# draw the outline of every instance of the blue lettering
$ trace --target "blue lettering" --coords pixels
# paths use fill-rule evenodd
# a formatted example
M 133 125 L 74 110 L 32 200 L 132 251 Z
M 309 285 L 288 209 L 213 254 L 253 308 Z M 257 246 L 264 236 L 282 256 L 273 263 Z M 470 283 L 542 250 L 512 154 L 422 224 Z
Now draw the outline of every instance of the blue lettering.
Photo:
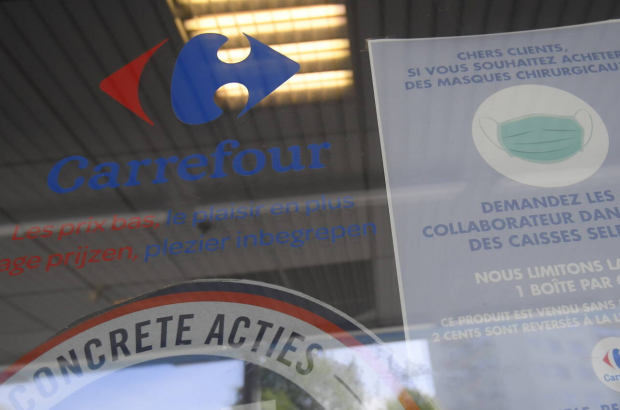
M 167 172 L 176 172 L 177 177 L 187 181 L 194 181 L 207 177 L 209 161 L 207 156 L 202 154 L 192 154 L 180 159 L 176 156 L 153 159 L 132 160 L 123 165 L 123 170 L 128 169 L 128 179 L 123 183 L 118 181 L 121 175 L 121 164 L 114 162 L 107 162 L 96 165 L 93 169 L 93 173 L 86 184 L 90 189 L 97 190 L 108 188 L 117 188 L 122 185 L 128 187 L 140 185 L 150 172 L 140 172 L 141 167 L 149 166 L 154 167 L 155 178 L 150 183 L 159 184 L 169 182 Z M 230 165 L 235 174 L 246 176 L 254 175 L 265 169 L 268 160 L 267 155 L 271 155 L 270 161 L 273 171 L 281 173 L 291 171 L 299 171 L 305 169 L 321 169 L 325 167 L 320 154 L 331 148 L 331 143 L 325 142 L 320 144 L 310 144 L 305 148 L 309 151 L 310 162 L 307 166 L 302 163 L 301 147 L 297 145 L 286 148 L 290 155 L 290 165 L 282 165 L 282 148 L 271 148 L 265 151 L 260 149 L 246 149 L 239 152 L 232 159 Z M 85 169 L 89 164 L 89 159 L 81 156 L 71 156 L 61 160 L 53 166 L 48 175 L 48 187 L 53 191 L 59 193 L 66 193 L 74 191 L 85 185 L 85 177 L 76 177 L 71 186 L 63 187 L 60 183 L 61 177 L 60 173 L 68 163 L 76 161 L 78 169 Z M 213 160 L 213 171 L 210 178 L 222 178 L 228 175 L 225 169 L 226 157 L 233 157 L 233 149 L 240 147 L 240 143 L 235 140 L 227 140 L 219 142 L 211 156 Z M 249 155 L 253 156 L 255 161 L 251 169 L 247 169 L 253 161 L 245 159 Z M 168 164 L 178 164 L 175 169 Z
M 223 170 L 223 157 L 232 155 L 232 153 L 228 151 L 224 151 L 225 145 L 230 145 L 233 149 L 239 147 L 239 142 L 235 140 L 226 140 L 219 143 L 216 148 L 215 153 L 210 156 L 215 157 L 215 172 L 211 176 L 211 178 L 219 178 L 224 177 L 228 175 Z
M 59 175 L 62 168 L 68 163 L 74 161 L 78 161 L 78 169 L 83 169 L 87 167 L 89 163 L 87 159 L 81 156 L 70 156 L 58 162 L 50 171 L 48 175 L 48 187 L 53 191 L 59 193 L 66 193 L 71 192 L 79 188 L 83 185 L 84 181 L 84 177 L 79 177 L 74 181 L 74 185 L 68 188 L 61 187 L 58 181 Z
M 94 172 L 100 172 L 100 173 L 90 178 L 88 185 L 92 190 L 97 190 L 109 187 L 110 188 L 116 188 L 121 185 L 117 183 L 119 171 L 119 164 L 112 162 L 107 162 L 98 165 L 94 167 Z M 101 172 L 105 167 L 109 167 L 109 172 Z M 103 178 L 107 179 L 103 182 L 97 182 Z
M 233 160 L 233 170 L 238 174 L 244 176 L 248 176 L 256 174 L 264 168 L 266 161 L 264 153 L 259 150 L 253 149 L 247 149 L 237 154 Z M 256 159 L 256 165 L 252 170 L 248 170 L 244 169 L 243 164 L 243 158 L 249 154 L 253 154 Z
M 204 167 L 208 165 L 208 161 L 207 157 L 201 154 L 195 154 L 185 157 L 179 164 L 177 170 L 178 175 L 183 179 L 189 181 L 194 181 L 202 178 L 206 175 L 206 171 L 196 174 L 190 174 L 187 170 L 190 168 Z M 190 163 L 191 160 L 197 160 L 197 163 Z
M 326 167 L 320 160 L 320 150 L 323 149 L 327 150 L 331 148 L 331 144 L 328 142 L 320 144 L 311 144 L 307 147 L 311 152 L 311 163 L 308 167 L 308 169 L 320 169 Z

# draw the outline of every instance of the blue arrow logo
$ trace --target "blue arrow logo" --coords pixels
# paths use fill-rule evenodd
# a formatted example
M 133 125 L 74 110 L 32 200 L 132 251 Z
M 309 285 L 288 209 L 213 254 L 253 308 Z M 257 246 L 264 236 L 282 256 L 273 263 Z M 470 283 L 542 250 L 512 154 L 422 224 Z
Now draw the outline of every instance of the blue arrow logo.
M 201 124 L 216 120 L 224 111 L 214 102 L 214 95 L 218 88 L 229 83 L 239 83 L 245 86 L 249 92 L 248 100 L 239 117 L 248 111 L 298 72 L 300 68 L 299 64 L 246 34 L 251 46 L 251 52 L 245 60 L 234 64 L 223 63 L 216 55 L 221 46 L 228 41 L 227 37 L 219 34 L 207 33 L 192 38 L 183 48 L 178 57 L 174 68 L 171 87 L 172 107 L 178 119 L 188 124 Z

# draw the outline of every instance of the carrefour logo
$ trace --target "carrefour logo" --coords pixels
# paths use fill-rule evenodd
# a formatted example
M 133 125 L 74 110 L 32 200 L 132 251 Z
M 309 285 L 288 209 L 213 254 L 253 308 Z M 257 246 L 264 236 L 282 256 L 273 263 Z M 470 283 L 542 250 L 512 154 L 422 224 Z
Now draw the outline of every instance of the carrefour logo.
M 267 168 L 279 173 L 320 169 L 325 167 L 322 154 L 331 148 L 330 142 L 312 143 L 304 147 L 297 145 L 290 146 L 283 150 L 279 147 L 266 147 L 242 149 L 239 141 L 233 140 L 220 141 L 211 154 L 195 153 L 182 158 L 175 156 L 156 158 L 135 158 L 123 165 L 116 162 L 93 163 L 90 159 L 80 155 L 69 156 L 56 163 L 48 173 L 47 182 L 49 189 L 57 193 L 67 193 L 82 189 L 98 190 L 137 186 L 143 183 L 162 184 L 173 178 L 189 181 L 195 181 L 205 178 L 223 178 L 231 173 L 243 176 L 252 176 Z M 194 125 L 207 123 L 216 119 L 223 113 L 214 100 L 216 90 L 228 83 L 239 83 L 245 86 L 249 93 L 248 101 L 239 116 L 244 114 L 293 76 L 301 69 L 299 64 L 246 34 L 251 46 L 249 57 L 239 63 L 229 64 L 221 61 L 217 55 L 218 50 L 229 39 L 221 34 L 208 33 L 194 37 L 183 47 L 175 63 L 171 85 L 171 106 L 178 119 L 185 123 Z M 101 90 L 148 123 L 154 124 L 141 106 L 138 89 L 141 75 L 148 61 L 167 40 L 165 40 L 103 80 L 100 85 Z M 154 179 L 147 177 L 154 174 Z
M 610 367 L 615 370 L 619 370 L 620 368 L 620 349 L 616 348 L 613 349 L 608 351 L 604 357 L 603 360 L 604 364 L 605 363 Z
M 222 110 L 215 104 L 213 97 L 218 88 L 229 83 L 241 83 L 249 90 L 249 97 L 246 105 L 239 115 L 241 116 L 275 90 L 300 70 L 300 65 L 257 40 L 246 35 L 251 45 L 251 52 L 244 61 L 234 64 L 226 64 L 217 57 L 217 50 L 227 41 L 227 37 L 217 34 L 203 34 L 191 39 L 182 50 L 178 58 L 174 69 L 171 88 L 172 106 L 177 117 L 182 121 L 189 124 L 200 124 L 212 121 L 222 115 Z
M 620 337 L 610 337 L 602 340 L 597 343 L 592 354 L 592 363 L 593 369 L 599 379 L 602 382 L 610 388 L 616 391 L 620 391 Z
M 171 88 L 171 97 L 172 107 L 178 119 L 192 125 L 207 123 L 216 119 L 222 114 L 222 109 L 214 102 L 214 94 L 222 86 L 231 83 L 239 83 L 245 86 L 249 93 L 248 101 L 239 116 L 245 113 L 278 88 L 300 70 L 299 64 L 250 36 L 246 35 L 251 47 L 250 55 L 241 62 L 230 64 L 221 61 L 217 55 L 218 50 L 229 40 L 226 36 L 213 33 L 205 33 L 192 38 L 182 49 L 176 61 L 173 73 Z M 101 90 L 153 126 L 153 123 L 143 110 L 139 98 L 138 90 L 141 74 L 147 63 L 153 55 L 168 40 L 165 40 L 103 80 L 100 85 Z

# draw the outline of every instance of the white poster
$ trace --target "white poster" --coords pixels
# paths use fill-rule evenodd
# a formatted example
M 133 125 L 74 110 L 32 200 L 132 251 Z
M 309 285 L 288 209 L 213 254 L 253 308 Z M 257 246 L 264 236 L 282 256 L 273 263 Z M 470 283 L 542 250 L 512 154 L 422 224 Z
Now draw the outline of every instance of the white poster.
M 620 401 L 620 144 L 620 21 L 526 32 L 467 37 L 370 41 L 370 50 L 392 224 L 401 285 L 401 294 L 409 339 L 428 339 L 438 400 L 441 409 L 617 409 Z

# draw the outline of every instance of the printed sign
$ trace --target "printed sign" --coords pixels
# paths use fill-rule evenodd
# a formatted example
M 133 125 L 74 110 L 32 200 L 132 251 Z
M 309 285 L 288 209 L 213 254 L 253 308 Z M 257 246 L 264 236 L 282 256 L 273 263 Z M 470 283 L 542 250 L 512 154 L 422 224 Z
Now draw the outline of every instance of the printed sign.
M 620 90 L 620 21 L 537 31 L 469 37 L 405 40 L 372 40 L 370 46 L 373 76 L 405 318 L 411 338 L 430 338 L 438 401 L 447 409 L 610 409 L 618 407 L 619 374 L 620 271 L 620 188 L 617 183 L 620 164 L 618 97 Z
M 78 408 L 98 408 L 92 397 L 104 397 L 103 408 L 135 408 L 131 403 L 138 391 L 158 382 L 152 376 L 141 375 L 135 384 L 126 370 L 149 368 L 146 374 L 156 374 L 157 364 L 184 364 L 236 360 L 251 364 L 289 382 L 305 396 L 304 401 L 328 409 L 335 402 L 352 409 L 367 409 L 370 403 L 387 394 L 393 404 L 405 410 L 417 410 L 418 406 L 399 382 L 390 353 L 372 333 L 345 315 L 314 299 L 286 289 L 248 281 L 198 281 L 166 288 L 135 299 L 80 321 L 26 355 L 0 375 L 0 408 L 23 410 Z M 169 392 L 164 395 L 140 398 L 142 407 L 152 400 L 160 409 L 165 407 L 162 401 L 177 403 L 181 398 L 170 393 L 186 383 L 198 384 L 195 390 L 190 389 L 183 395 L 194 395 L 221 390 L 225 375 L 212 370 L 183 377 L 182 384 L 168 367 L 162 374 Z M 275 408 L 272 399 L 263 402 L 231 403 L 245 406 L 232 408 Z M 217 401 L 213 396 L 206 403 L 214 409 Z M 114 390 L 114 397 L 107 397 Z

